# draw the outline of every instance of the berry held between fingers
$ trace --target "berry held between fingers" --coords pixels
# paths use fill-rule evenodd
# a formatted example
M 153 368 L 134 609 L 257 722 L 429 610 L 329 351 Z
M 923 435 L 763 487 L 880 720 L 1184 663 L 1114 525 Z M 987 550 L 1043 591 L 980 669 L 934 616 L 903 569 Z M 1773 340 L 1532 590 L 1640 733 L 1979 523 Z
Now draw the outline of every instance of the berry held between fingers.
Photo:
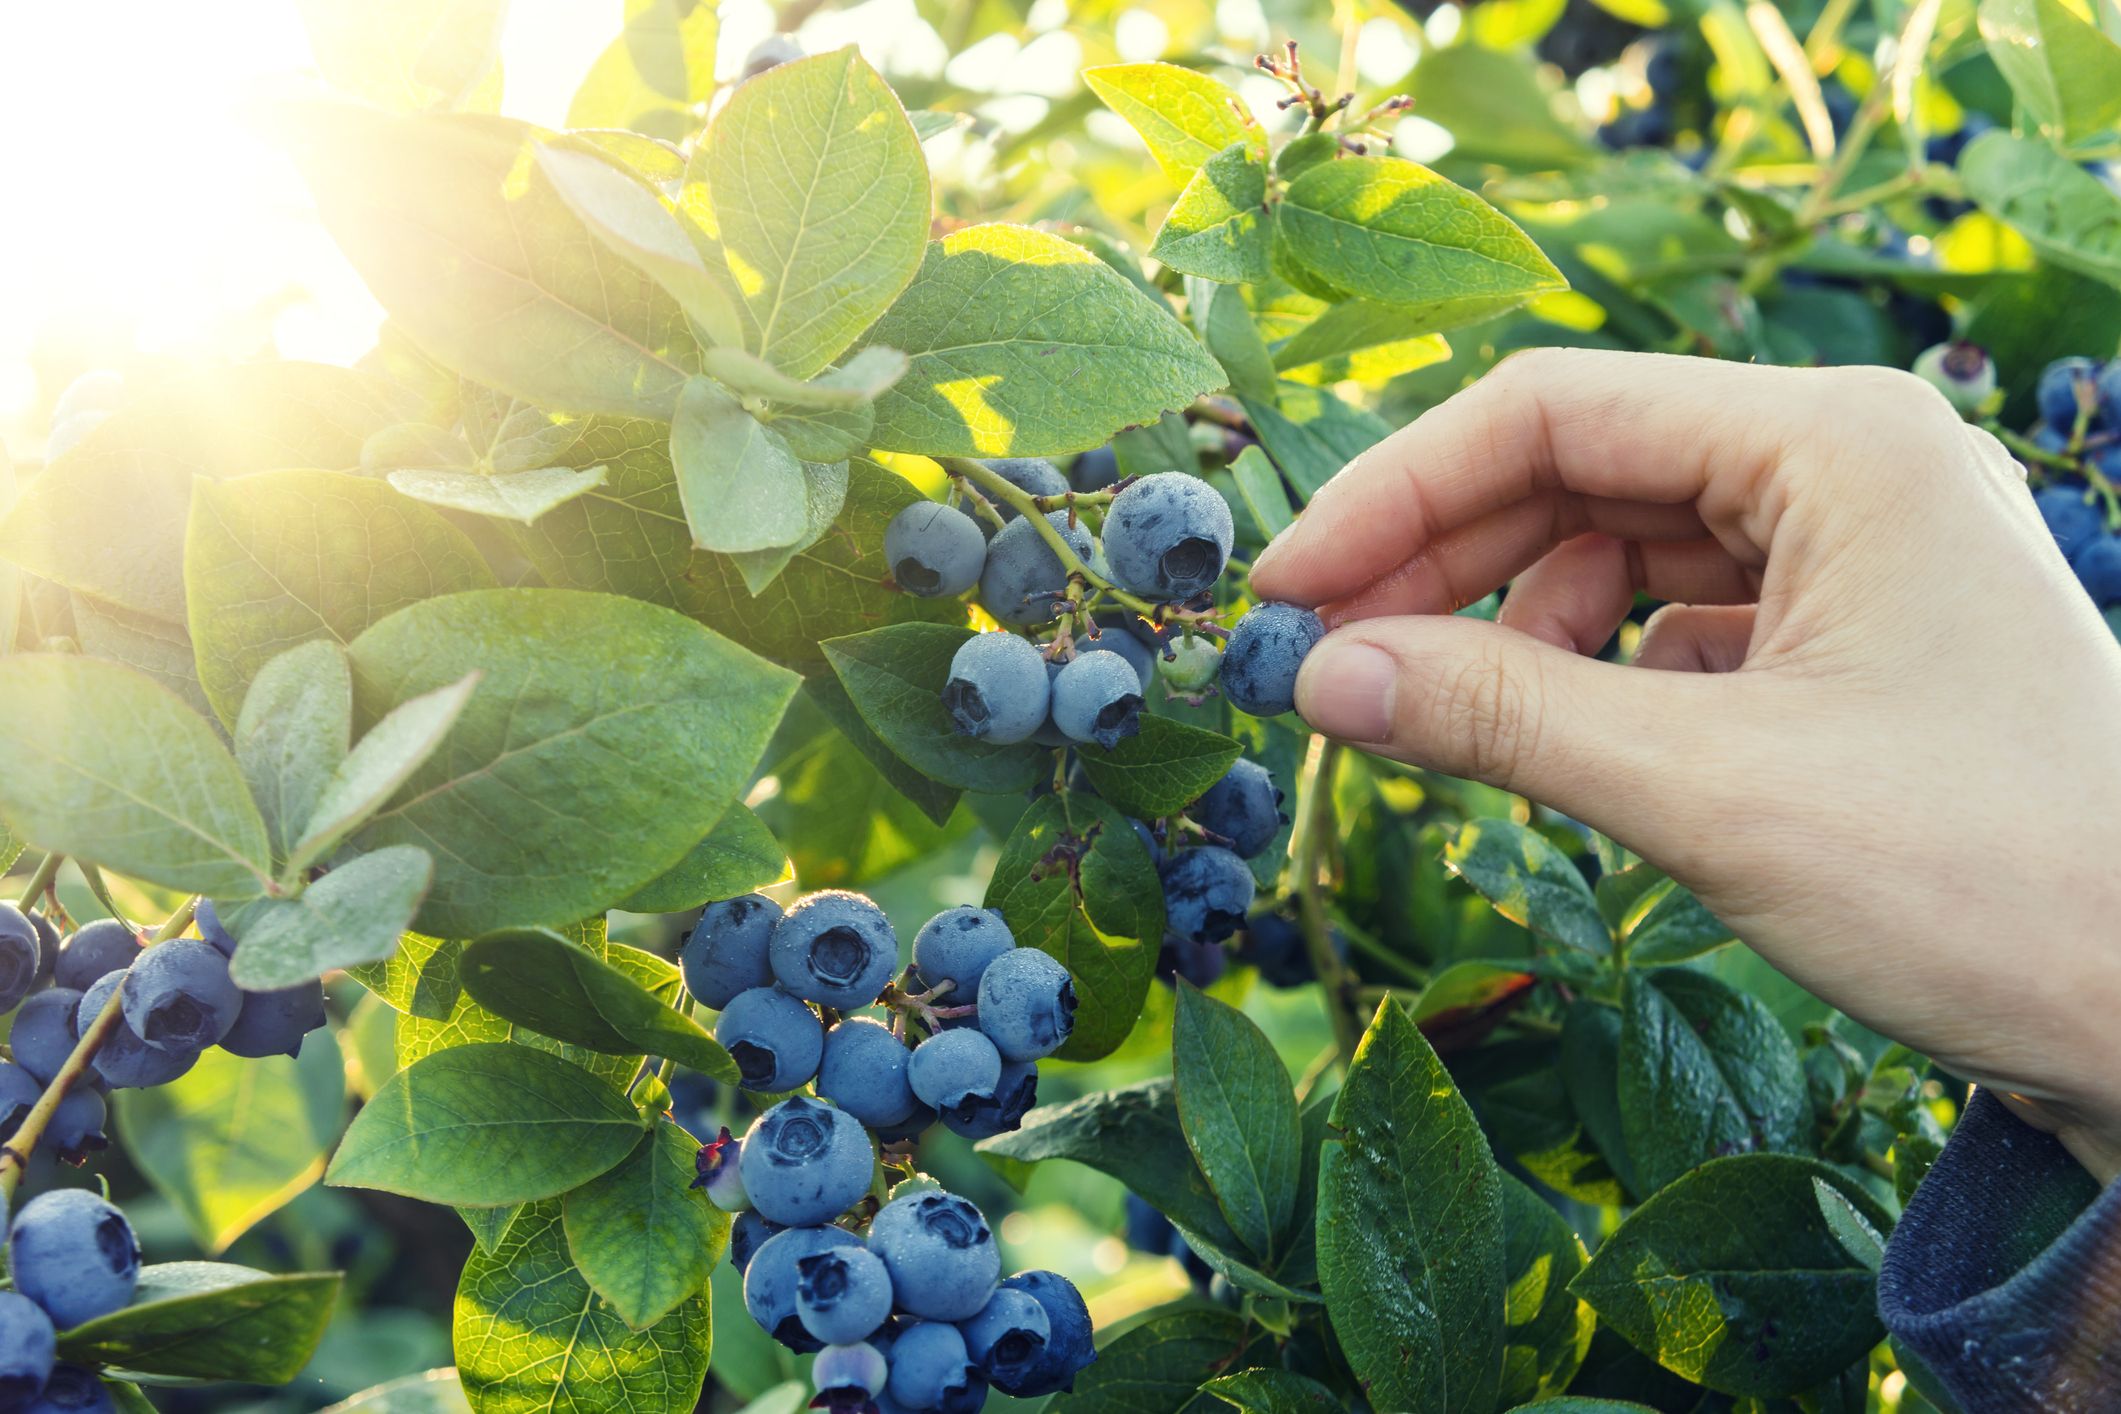
M 1059 601 L 1068 588 L 1069 569 L 1029 520 L 1017 520 L 1001 528 L 991 541 L 979 584 L 979 601 L 998 622 L 1025 626 L 1050 622 L 1059 613 Z M 1096 548 L 1087 528 L 1070 524 L 1068 513 L 1056 511 L 1044 517 L 1079 559 L 1088 564 Z
M 949 677 L 942 690 L 942 702 L 961 734 L 1003 745 L 1029 740 L 1045 723 L 1049 707 L 1048 668 L 1038 649 L 1024 639 L 1005 632 L 987 632 L 968 638 L 953 655 Z
M 8 1263 L 15 1289 L 44 1308 L 59 1329 L 69 1329 L 123 1307 L 131 1298 L 139 1273 L 140 1249 L 130 1224 L 120 1210 L 98 1195 L 81 1189 L 56 1189 L 34 1198 L 17 1212 L 9 1229 Z
M 1103 527 L 1103 547 L 1115 582 L 1145 597 L 1166 601 L 1184 600 L 1213 586 L 1222 573 L 1234 544 L 1234 522 L 1228 505 L 1209 483 L 1184 472 L 1164 472 L 1142 478 L 1121 491 L 1110 504 Z
M 1052 685 L 1051 711 L 1054 724 L 1070 739 L 1111 749 L 1122 740 L 1139 734 L 1143 701 L 1139 677 L 1131 665 L 1116 652 L 1094 653 L 1081 653 L 1062 668 Z
M 847 1010 L 873 1004 L 898 967 L 898 942 L 887 916 L 870 899 L 855 893 L 833 890 L 808 895 L 798 901 L 776 925 L 768 957 L 779 985 L 798 998 Z
M 907 1313 L 933 1321 L 959 1321 L 978 1313 L 999 1281 L 999 1250 L 984 1218 L 974 1204 L 953 1194 L 929 1191 L 904 1195 L 884 1205 L 872 1222 L 867 1243 L 890 1271 L 896 1305 Z
M 843 1110 L 799 1095 L 772 1107 L 754 1123 L 741 1145 L 740 1167 L 745 1191 L 754 1209 L 769 1219 L 792 1226 L 824 1223 L 844 1212 L 867 1192 L 874 1164 L 874 1152 L 868 1135 L 859 1121 Z
M 903 508 L 888 525 L 885 538 L 885 558 L 897 587 L 921 597 L 949 597 L 965 592 L 978 583 L 987 555 L 987 542 L 977 522 L 955 507 L 924 501 Z
M 1234 706 L 1254 716 L 1274 716 L 1293 710 L 1296 678 L 1305 657 L 1326 632 L 1316 613 L 1291 604 L 1267 603 L 1253 608 L 1235 625 L 1222 656 L 1220 679 L 1223 694 Z
M 777 903 L 757 893 L 708 904 L 679 954 L 686 987 L 700 1003 L 716 1010 L 724 1009 L 741 992 L 773 983 L 769 953 L 773 932 L 784 913 Z
M 730 1054 L 741 1072 L 744 1088 L 759 1093 L 777 1093 L 797 1088 L 816 1074 L 823 1047 L 822 1027 L 816 1014 L 800 1000 L 774 987 L 759 987 L 741 993 L 723 1009 L 715 1027 L 714 1037 Z
M 1073 1029 L 1077 998 L 1069 972 L 1051 957 L 1038 949 L 1020 947 L 991 963 L 979 984 L 978 1025 L 1007 1061 L 1035 1061 L 1053 1053 L 1066 1042 Z

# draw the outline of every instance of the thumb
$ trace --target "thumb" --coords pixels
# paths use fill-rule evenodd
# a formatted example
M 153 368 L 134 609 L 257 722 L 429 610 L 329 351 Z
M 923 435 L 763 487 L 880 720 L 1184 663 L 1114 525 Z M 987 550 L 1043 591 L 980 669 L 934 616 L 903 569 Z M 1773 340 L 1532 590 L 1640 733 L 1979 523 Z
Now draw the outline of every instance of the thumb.
M 1297 711 L 1313 729 L 1382 756 L 1519 793 L 1618 835 L 1640 850 L 1687 827 L 1678 817 L 1704 805 L 1723 766 L 1708 745 L 1726 732 L 1739 686 L 1732 676 L 1642 670 L 1583 657 L 1498 624 L 1449 615 L 1365 619 L 1328 634 L 1306 657 L 1296 686 Z M 1670 782 L 1672 799 L 1660 799 L 1660 782 Z

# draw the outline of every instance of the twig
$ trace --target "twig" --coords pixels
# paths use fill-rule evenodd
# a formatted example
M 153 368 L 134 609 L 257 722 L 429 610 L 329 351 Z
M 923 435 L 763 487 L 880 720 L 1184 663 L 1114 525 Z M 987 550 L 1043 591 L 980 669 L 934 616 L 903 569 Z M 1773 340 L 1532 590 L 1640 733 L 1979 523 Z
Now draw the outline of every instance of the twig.
M 51 885 L 65 858 L 63 854 L 53 850 L 44 857 L 18 901 L 18 907 L 25 909 L 32 907 Z
M 1351 1062 L 1360 1035 L 1353 1011 L 1355 980 L 1333 948 L 1322 889 L 1327 842 L 1337 829 L 1331 788 L 1340 750 L 1339 745 L 1314 735 L 1298 785 L 1298 825 L 1290 844 L 1290 853 L 1296 867 L 1300 923 L 1314 971 L 1322 985 L 1330 1025 L 1343 1063 Z
M 1160 606 L 1124 591 L 1093 571 L 1047 518 L 1039 499 L 972 458 L 942 457 L 942 466 L 956 479 L 973 484 L 982 495 L 1010 505 L 1026 517 L 1071 574 L 1079 577 L 1101 594 L 1147 617 L 1153 617 Z

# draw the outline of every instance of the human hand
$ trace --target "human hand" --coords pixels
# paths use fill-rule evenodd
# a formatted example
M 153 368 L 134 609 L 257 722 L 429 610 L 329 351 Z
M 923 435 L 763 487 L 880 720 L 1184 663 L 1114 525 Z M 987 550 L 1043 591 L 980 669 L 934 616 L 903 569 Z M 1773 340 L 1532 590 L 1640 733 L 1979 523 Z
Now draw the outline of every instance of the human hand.
M 1546 349 L 1520 355 L 1356 459 L 1253 566 L 1259 595 L 1317 606 L 1332 632 L 1307 658 L 1298 683 L 1298 711 L 1316 729 L 1376 753 L 1522 793 L 1606 831 L 1690 887 L 1736 933 L 1825 1000 L 2006 1096 L 2104 1178 L 2121 1170 L 2121 846 L 2121 650 L 2053 545 L 2011 456 L 1914 377 L 1876 368 L 1772 369 L 1668 356 Z M 1639 589 L 1660 600 L 1631 667 L 1588 658 L 1616 631 Z M 1497 624 L 1449 615 L 1514 578 Z

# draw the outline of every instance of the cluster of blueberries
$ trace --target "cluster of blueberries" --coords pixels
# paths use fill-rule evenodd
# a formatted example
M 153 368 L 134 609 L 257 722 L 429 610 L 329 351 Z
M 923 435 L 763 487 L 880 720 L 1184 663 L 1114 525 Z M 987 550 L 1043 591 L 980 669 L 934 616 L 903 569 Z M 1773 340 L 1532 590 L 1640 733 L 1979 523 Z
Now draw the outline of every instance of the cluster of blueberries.
M 1221 975 L 1227 964 L 1226 941 L 1240 930 L 1259 926 L 1246 922 L 1256 897 L 1255 878 L 1247 861 L 1259 857 L 1275 842 L 1286 819 L 1280 808 L 1284 796 L 1268 770 L 1252 760 L 1240 759 L 1175 822 L 1132 822 L 1156 866 L 1165 901 L 1166 929 L 1156 970 L 1160 978 L 1181 977 L 1203 987 Z
M 998 1247 L 978 1208 L 960 1197 L 911 1183 L 874 1214 L 865 1239 L 837 1221 L 862 1210 L 872 1191 L 877 1144 L 904 1145 L 937 1122 L 972 1140 L 1015 1129 L 1036 1100 L 1036 1063 L 1059 1048 L 1072 1031 L 1076 997 L 1068 971 L 1041 950 L 1020 947 L 1000 914 L 966 905 L 929 919 L 915 938 L 912 967 L 896 987 L 898 939 L 883 911 L 859 893 L 828 891 L 804 896 L 785 911 L 758 894 L 709 905 L 680 954 L 687 986 L 697 999 L 720 1012 L 715 1031 L 752 1092 L 778 1094 L 814 1083 L 815 1095 L 793 1094 L 764 1111 L 739 1141 L 725 1129 L 699 1152 L 697 1184 L 718 1207 L 736 1214 L 729 1247 L 751 1317 L 791 1350 L 819 1353 L 813 1372 L 821 1406 L 839 1410 L 977 1410 L 990 1386 L 1023 1397 L 1063 1390 L 1094 1357 L 1088 1309 L 1071 1283 L 1051 1272 L 1031 1271 L 1000 1280 Z M 895 1020 L 844 1015 L 883 1001 Z
M 56 1362 L 57 1334 L 122 1309 L 133 1297 L 140 1266 L 140 1248 L 130 1223 L 116 1206 L 86 1189 L 58 1189 L 43 1194 L 24 1205 L 9 1225 L 7 1261 L 13 1290 L 0 1293 L 0 1409 L 13 1414 L 115 1414 L 114 1398 L 92 1369 Z
M 45 1136 L 61 1157 L 74 1160 L 106 1144 L 104 1090 L 162 1085 L 186 1073 L 212 1044 L 244 1058 L 296 1053 L 305 1035 L 326 1022 L 320 981 L 278 991 L 244 992 L 229 977 L 229 959 L 236 945 L 208 902 L 202 900 L 195 919 L 201 938 L 177 938 L 146 949 L 133 929 L 113 918 L 90 922 L 62 940 L 44 916 L 0 903 L 0 1009 L 15 1012 L 8 1037 L 11 1060 L 0 1062 L 0 1143 L 10 1140 L 115 991 L 124 1014 L 100 1047 L 86 1076 L 65 1095 L 50 1119 Z
M 2038 379 L 2036 396 L 2040 421 L 2030 438 L 2043 452 L 2072 457 L 2106 483 L 2121 481 L 2121 358 L 2102 362 L 2072 356 L 2049 364 Z M 2109 525 L 2105 499 L 2084 477 L 2052 474 L 2034 496 L 2040 513 L 2085 589 L 2102 610 L 2121 603 L 2121 539 Z

